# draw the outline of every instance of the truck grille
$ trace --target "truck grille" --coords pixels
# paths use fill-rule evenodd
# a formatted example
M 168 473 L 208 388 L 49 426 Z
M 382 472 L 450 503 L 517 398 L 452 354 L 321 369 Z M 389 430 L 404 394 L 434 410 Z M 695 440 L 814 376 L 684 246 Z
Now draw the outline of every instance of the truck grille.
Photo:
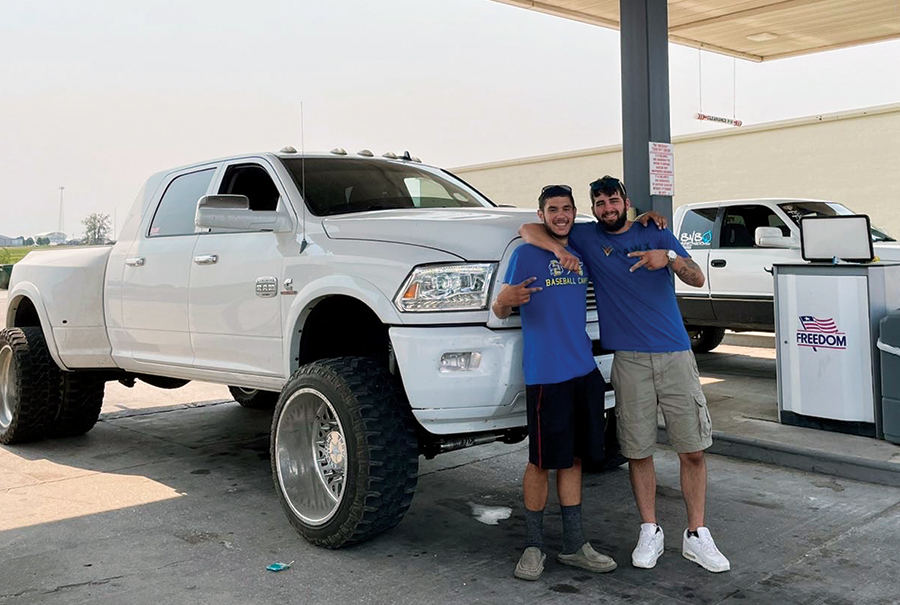
M 594 285 L 592 281 L 588 285 L 586 297 L 586 304 L 588 312 L 597 310 L 597 306 Z

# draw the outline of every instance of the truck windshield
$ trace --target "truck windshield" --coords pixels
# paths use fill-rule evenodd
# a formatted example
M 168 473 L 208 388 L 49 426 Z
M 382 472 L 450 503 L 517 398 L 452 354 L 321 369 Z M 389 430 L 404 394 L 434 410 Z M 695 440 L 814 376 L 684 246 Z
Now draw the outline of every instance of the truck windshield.
M 301 191 L 310 211 L 315 215 L 322 216 L 391 209 L 481 207 L 494 206 L 476 191 L 447 173 L 426 167 L 402 162 L 337 157 L 331 158 L 283 159 L 284 165 L 288 168 L 297 187 Z
M 792 202 L 779 204 L 779 206 L 795 224 L 799 227 L 800 219 L 805 216 L 816 217 L 841 216 L 852 215 L 857 214 L 846 207 L 839 203 L 833 202 L 813 202 Z M 896 240 L 888 235 L 884 230 L 874 227 L 870 227 L 870 234 L 873 242 L 892 242 Z

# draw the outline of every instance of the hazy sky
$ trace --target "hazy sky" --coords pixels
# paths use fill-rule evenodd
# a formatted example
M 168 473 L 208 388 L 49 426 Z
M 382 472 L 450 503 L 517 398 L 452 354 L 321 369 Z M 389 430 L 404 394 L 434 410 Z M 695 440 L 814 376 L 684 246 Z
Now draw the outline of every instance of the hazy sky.
M 96 0 L 27 2 L 0 0 L 0 234 L 12 237 L 57 229 L 60 185 L 65 187 L 65 231 L 81 235 L 81 219 L 92 211 L 115 215 L 119 226 L 147 175 L 158 170 L 233 153 L 272 150 L 301 143 L 300 105 L 303 101 L 306 150 L 325 151 L 339 145 L 351 152 L 367 147 L 376 152 L 409 150 L 429 163 L 448 167 L 612 144 L 621 142 L 619 33 L 484 0 L 143 0 L 139 2 Z M 900 102 L 900 40 L 761 64 L 702 53 L 702 104 L 706 113 L 731 116 L 733 106 L 745 124 Z M 698 50 L 670 45 L 672 134 L 724 128 L 692 120 L 699 107 Z

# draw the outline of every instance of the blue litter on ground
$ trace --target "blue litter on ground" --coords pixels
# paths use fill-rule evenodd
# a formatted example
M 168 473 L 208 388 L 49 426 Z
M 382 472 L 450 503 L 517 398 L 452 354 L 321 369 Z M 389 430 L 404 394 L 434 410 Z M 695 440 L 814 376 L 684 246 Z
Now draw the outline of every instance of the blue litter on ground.
M 291 563 L 284 563 L 278 562 L 270 564 L 266 568 L 268 571 L 277 572 L 285 570 L 290 568 L 294 561 L 289 562 Z

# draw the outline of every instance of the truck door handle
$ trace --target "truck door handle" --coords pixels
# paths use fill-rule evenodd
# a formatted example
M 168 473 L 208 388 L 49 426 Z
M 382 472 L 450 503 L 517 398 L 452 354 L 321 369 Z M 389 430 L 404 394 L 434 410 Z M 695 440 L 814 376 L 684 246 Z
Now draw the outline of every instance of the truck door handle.
M 726 260 L 722 259 L 715 259 L 710 262 L 710 263 L 712 267 L 717 267 L 717 268 L 726 266 Z
M 128 266 L 138 267 L 143 266 L 145 262 L 145 258 L 141 257 L 133 257 L 125 259 L 125 264 Z
M 217 263 L 218 259 L 218 254 L 210 254 L 206 255 L 195 256 L 193 260 L 195 264 L 202 265 L 208 265 Z

